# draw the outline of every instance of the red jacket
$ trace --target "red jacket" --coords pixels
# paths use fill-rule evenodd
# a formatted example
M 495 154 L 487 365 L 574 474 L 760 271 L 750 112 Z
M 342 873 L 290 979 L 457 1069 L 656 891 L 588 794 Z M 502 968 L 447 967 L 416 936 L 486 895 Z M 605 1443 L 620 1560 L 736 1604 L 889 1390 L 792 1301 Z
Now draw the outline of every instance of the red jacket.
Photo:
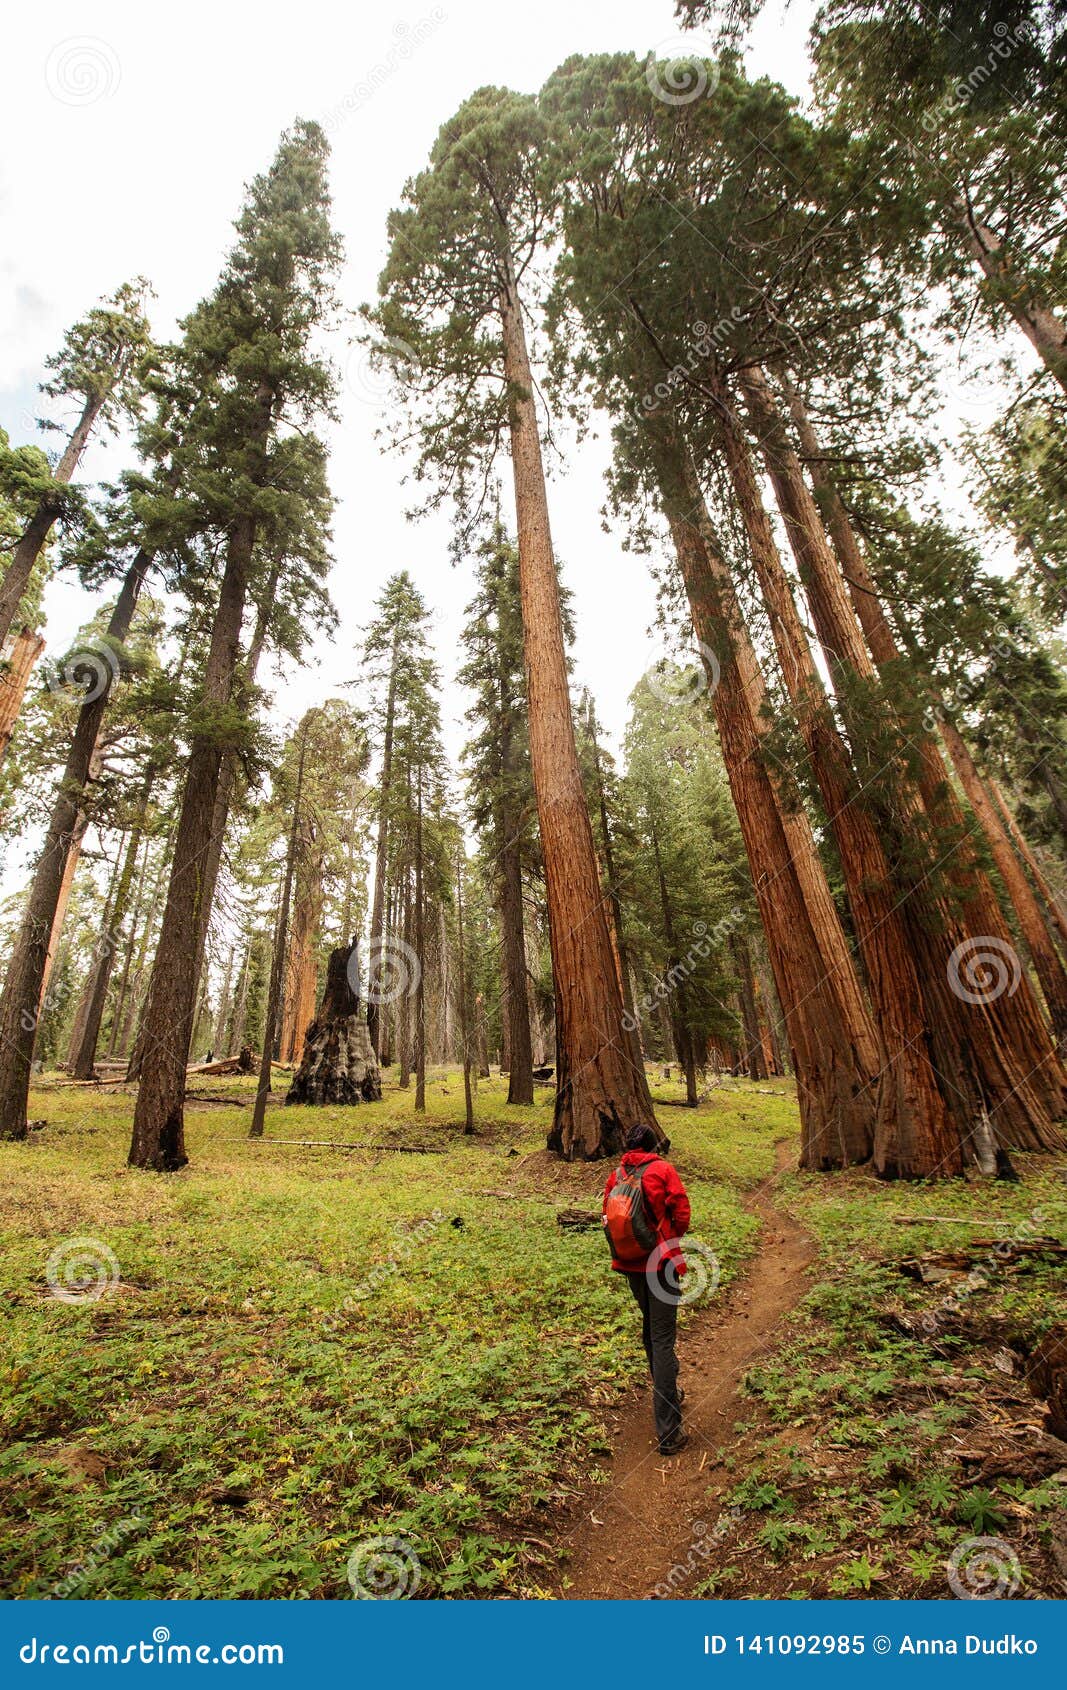
M 691 1217 L 691 1207 L 685 1188 L 675 1168 L 656 1153 L 636 1150 L 624 1152 L 621 1164 L 627 1169 L 647 1164 L 649 1169 L 643 1178 L 642 1189 L 661 1244 L 680 1239 L 688 1229 Z M 675 1243 L 673 1247 L 664 1249 L 661 1260 L 677 1260 L 677 1273 L 681 1276 L 687 1269 L 681 1249 Z M 636 1267 L 633 1263 L 626 1265 L 613 1258 L 612 1265 L 617 1272 L 645 1272 L 648 1257 Z M 617 1170 L 613 1170 L 606 1183 L 602 1208 L 606 1208 L 607 1199 L 616 1182 Z

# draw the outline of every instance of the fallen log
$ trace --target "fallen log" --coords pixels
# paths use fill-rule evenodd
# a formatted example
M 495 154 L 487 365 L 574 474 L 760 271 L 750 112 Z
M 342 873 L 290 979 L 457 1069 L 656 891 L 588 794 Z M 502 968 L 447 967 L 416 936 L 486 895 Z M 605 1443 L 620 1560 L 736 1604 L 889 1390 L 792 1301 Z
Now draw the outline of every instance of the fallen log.
M 999 1221 L 992 1217 L 980 1217 L 974 1218 L 927 1215 L 911 1215 L 895 1214 L 889 1217 L 894 1223 L 907 1225 L 936 1224 L 972 1226 L 999 1225 L 1012 1226 L 1017 1223 L 1009 1219 Z
M 211 1075 L 247 1074 L 251 1072 L 254 1066 L 254 1054 L 248 1045 L 242 1047 L 238 1055 L 205 1063 L 189 1066 L 186 1071 L 188 1076 Z
M 1055 1260 L 1067 1260 L 1067 1247 L 1051 1237 L 1044 1236 L 1032 1240 L 1022 1241 L 989 1238 L 975 1239 L 962 1246 L 931 1251 L 919 1256 L 901 1258 L 897 1265 L 901 1273 L 914 1278 L 925 1279 L 930 1269 L 966 1272 L 977 1266 L 982 1258 L 991 1258 L 994 1267 L 1006 1265 L 1022 1259 L 1038 1257 Z
M 558 1225 L 564 1229 L 580 1231 L 588 1230 L 594 1227 L 600 1228 L 602 1224 L 602 1216 L 600 1212 L 584 1211 L 573 1209 L 562 1209 L 557 1212 L 556 1219 Z
M 360 1150 L 415 1154 L 443 1154 L 446 1146 L 422 1146 L 364 1143 L 354 1143 L 337 1141 L 300 1140 L 260 1137 L 254 1140 L 244 1137 L 239 1138 L 227 1135 L 215 1141 L 272 1146 L 318 1147 L 342 1150 Z

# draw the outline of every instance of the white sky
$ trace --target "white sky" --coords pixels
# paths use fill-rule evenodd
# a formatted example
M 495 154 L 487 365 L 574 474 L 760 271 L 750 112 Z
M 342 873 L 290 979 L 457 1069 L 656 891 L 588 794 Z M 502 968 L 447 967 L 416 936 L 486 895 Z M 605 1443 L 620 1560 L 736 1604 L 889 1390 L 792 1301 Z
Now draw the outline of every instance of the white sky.
M 232 5 L 189 0 L 178 10 L 122 0 L 75 5 L 63 0 L 46 8 L 18 7 L 5 22 L 8 80 L 0 113 L 0 419 L 14 442 L 55 440 L 33 430 L 43 363 L 69 323 L 124 279 L 144 273 L 157 291 L 152 324 L 161 338 L 214 284 L 247 180 L 269 164 L 281 130 L 298 115 L 318 118 L 330 132 L 335 222 L 347 246 L 340 295 L 350 309 L 373 297 L 384 253 L 384 221 L 406 178 L 422 166 L 440 125 L 474 88 L 490 82 L 532 91 L 573 52 L 666 49 L 679 38 L 670 0 L 546 0 L 522 11 L 488 0 L 398 0 L 352 9 L 323 3 Z M 275 712 L 284 723 L 353 674 L 353 652 L 371 604 L 387 574 L 406 565 L 435 612 L 437 653 L 446 683 L 456 668 L 458 632 L 471 591 L 471 573 L 449 566 L 445 517 L 409 524 L 403 516 L 412 494 L 400 485 L 401 467 L 373 439 L 381 401 L 363 391 L 358 351 L 349 362 L 340 425 L 332 435 L 332 484 L 338 500 L 332 592 L 342 620 L 336 638 L 316 648 L 317 667 L 262 677 L 275 691 Z M 589 684 L 615 742 L 625 723 L 627 693 L 662 648 L 649 633 L 655 596 L 645 565 L 601 529 L 605 443 L 585 442 L 550 488 L 554 539 L 576 601 L 576 684 Z M 809 3 L 798 0 L 783 14 L 772 2 L 753 44 L 752 64 L 802 92 Z M 58 655 L 94 606 L 74 581 L 55 579 L 46 598 L 48 649 Z M 83 465 L 86 478 L 117 476 L 129 454 L 115 443 L 94 445 Z M 450 749 L 462 743 L 463 695 L 453 690 L 444 702 Z M 341 339 L 332 354 L 343 368 L 348 350 Z

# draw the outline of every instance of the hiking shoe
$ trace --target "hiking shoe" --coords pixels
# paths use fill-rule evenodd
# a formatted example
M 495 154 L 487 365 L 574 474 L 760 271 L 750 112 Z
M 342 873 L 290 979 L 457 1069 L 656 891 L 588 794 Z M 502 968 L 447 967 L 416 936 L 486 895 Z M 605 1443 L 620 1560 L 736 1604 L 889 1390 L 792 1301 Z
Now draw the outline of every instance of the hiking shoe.
M 659 1454 L 670 1457 L 679 1453 L 688 1445 L 690 1440 L 689 1435 L 681 1430 L 668 1442 L 659 1446 Z

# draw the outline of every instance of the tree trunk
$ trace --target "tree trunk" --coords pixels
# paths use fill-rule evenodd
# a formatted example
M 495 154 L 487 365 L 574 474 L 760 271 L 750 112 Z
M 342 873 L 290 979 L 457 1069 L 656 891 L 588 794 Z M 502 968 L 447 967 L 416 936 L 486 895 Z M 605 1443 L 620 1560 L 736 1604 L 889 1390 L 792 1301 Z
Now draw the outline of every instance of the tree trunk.
M 884 1053 L 883 1082 L 874 1145 L 875 1168 L 884 1177 L 916 1177 L 963 1172 L 965 1143 L 971 1137 L 974 1121 L 957 1122 L 952 1109 L 957 1100 L 944 1096 L 928 1045 L 928 1019 L 911 945 L 879 829 L 857 789 L 848 755 L 831 715 L 762 500 L 750 454 L 725 391 L 720 391 L 720 426 L 727 465 L 770 620 L 783 675 L 834 834 Z
M 129 931 L 124 947 L 123 964 L 113 1013 L 107 1051 L 108 1057 L 114 1057 L 118 1051 L 137 940 L 141 924 L 149 857 L 149 844 L 146 840 L 133 901 L 133 908 Z
M 381 784 L 375 857 L 375 871 L 370 928 L 370 960 L 372 969 L 383 944 L 386 883 L 388 860 L 388 812 L 392 774 L 392 759 L 397 679 L 398 653 L 394 638 L 386 706 Z M 367 1008 L 368 1031 L 376 1057 L 381 1054 L 381 1022 L 380 1005 L 369 1001 Z
M 84 828 L 85 806 L 98 734 L 113 682 L 111 667 L 105 664 L 98 691 L 95 686 L 80 711 L 62 779 L 58 787 L 42 852 L 36 864 L 23 918 L 10 960 L 0 1004 L 0 1139 L 26 1138 L 26 1106 L 39 1007 L 47 979 L 48 959 L 64 884 L 69 887 L 68 862 Z M 127 572 L 108 626 L 106 638 L 119 647 L 125 641 L 151 559 L 142 549 Z
M 59 504 L 47 498 L 42 500 L 15 547 L 7 570 L 0 585 L 0 649 L 6 641 L 37 560 L 61 509 Z M 64 485 L 69 483 L 83 453 L 106 396 L 102 394 L 86 400 L 80 417 L 53 475 L 53 480 Z
M 228 949 L 225 969 L 212 1036 L 212 1048 L 215 1058 L 224 1058 L 230 1053 L 226 1040 L 226 1030 L 232 1006 L 233 971 L 235 952 L 235 946 L 231 944 Z
M 329 954 L 323 1002 L 317 1016 L 308 1029 L 302 1060 L 286 1099 L 286 1105 L 349 1106 L 381 1099 L 380 1075 L 352 981 L 358 980 L 357 943 L 354 939 Z
M 716 540 L 690 460 L 669 442 L 674 458 L 662 478 L 663 495 L 698 641 L 702 648 L 727 773 L 745 845 L 796 1074 L 802 1127 L 802 1166 L 819 1170 L 864 1161 L 871 1155 L 879 1089 L 880 1048 L 858 986 L 852 959 L 805 819 L 780 801 L 761 745 L 765 732 L 763 683 L 726 562 Z
M 97 1047 L 119 936 L 126 920 L 141 841 L 156 771 L 151 766 L 146 773 L 141 795 L 137 819 L 131 831 L 121 872 L 110 913 L 109 929 L 103 936 L 92 978 L 92 988 L 81 1038 L 77 1050 L 72 1052 L 73 1076 L 79 1079 L 89 1079 L 93 1075 Z
M 415 854 L 415 949 L 418 962 L 415 995 L 414 1059 L 416 1083 L 414 1108 L 416 1113 L 425 1113 L 426 1053 L 425 978 L 426 974 L 426 940 L 424 898 L 423 823 L 423 771 L 420 764 L 417 774 L 417 796 Z
M 555 559 L 552 546 L 536 413 L 522 316 L 509 253 L 500 304 L 519 548 L 531 760 L 540 827 L 557 998 L 557 1098 L 549 1146 L 569 1160 L 590 1159 L 617 1152 L 631 1126 L 647 1122 L 659 1135 L 644 1069 L 630 1054 L 623 1025 L 623 1007 L 596 865 L 595 853 L 578 760 L 571 709 Z
M 525 954 L 526 950 L 522 879 L 521 850 L 514 828 L 507 833 L 499 857 L 500 915 L 505 975 L 507 1050 L 509 1082 L 507 1102 L 514 1105 L 529 1105 L 533 1103 L 533 1060 Z
M 259 1079 L 249 1136 L 258 1137 L 263 1135 L 267 1098 L 271 1091 L 271 1071 L 285 968 L 290 906 L 300 824 L 308 726 L 306 718 L 300 741 L 295 795 L 271 965 Z
M 254 936 L 247 942 L 234 1012 L 232 1032 L 228 1044 L 228 1051 L 239 1051 L 243 1047 L 252 962 L 255 949 L 255 940 Z
M 660 984 L 669 983 L 678 978 L 669 999 L 662 999 L 672 1042 L 686 1081 L 686 1103 L 688 1107 L 697 1107 L 698 1099 L 694 1038 L 689 1011 L 688 995 L 683 983 L 685 976 L 677 940 L 672 908 L 663 867 L 660 843 L 653 823 L 651 833 L 663 924 L 668 950 L 666 966 Z
M 172 869 L 146 1010 L 142 1067 L 129 1156 L 130 1165 L 169 1172 L 185 1165 L 183 1104 L 186 1072 L 199 972 L 198 942 L 205 916 L 204 870 L 209 859 L 223 751 L 217 737 L 202 731 L 193 740 L 176 834 Z M 203 703 L 213 710 L 222 710 L 232 698 L 247 585 L 256 531 L 254 517 L 239 516 L 231 533 L 204 678 Z M 271 412 L 271 395 L 263 392 L 260 437 L 265 439 Z
M 156 932 L 156 922 L 164 899 L 172 853 L 172 833 L 163 842 L 153 886 L 149 910 L 141 932 L 125 1024 L 122 1029 L 120 1044 L 124 1052 L 132 1044 L 125 1079 L 127 1084 L 139 1079 L 143 1041 L 143 1033 L 146 990 L 143 986 L 148 968 L 148 957 Z
M 212 814 L 210 841 L 201 870 L 200 910 L 196 946 L 196 969 L 198 986 L 203 975 L 207 942 L 238 768 L 237 753 L 228 746 L 222 751 L 217 788 Z M 280 563 L 274 562 L 259 600 L 255 625 L 243 667 L 241 684 L 246 691 L 252 688 L 265 643 L 280 573 Z
M 938 1068 L 959 1101 L 955 1110 L 962 1125 L 967 1097 L 974 1120 L 983 1128 L 988 1119 L 1002 1148 L 1053 1149 L 1062 1139 L 1054 1124 L 1067 1106 L 1067 1081 L 1015 953 L 992 883 L 975 857 L 964 818 L 934 740 L 926 734 L 918 742 L 919 792 L 913 794 L 903 739 L 892 813 L 885 814 L 889 835 L 897 837 L 903 861 L 926 836 L 929 867 L 912 880 L 900 902 L 904 918 L 913 927 L 913 953 L 927 996 L 928 1033 Z M 774 396 L 762 372 L 753 367 L 741 378 L 828 664 L 843 677 L 842 698 L 847 713 L 856 678 L 865 686 L 876 678 L 875 661 L 887 665 L 899 658 L 898 648 L 843 507 L 824 481 L 824 507 L 834 520 L 838 555 L 830 548 L 819 508 L 806 486 L 799 460 L 788 442 Z M 930 891 L 947 854 L 953 895 L 949 900 Z M 866 725 L 861 718 L 850 726 L 855 745 L 863 748 Z M 857 616 L 872 646 L 869 654 L 857 623 Z
M 731 953 L 738 971 L 742 1022 L 746 1043 L 745 1060 L 749 1076 L 753 1081 L 767 1080 L 768 1073 L 756 1002 L 755 983 L 750 952 L 747 940 L 736 935 L 731 940 Z
M 591 743 L 599 813 L 602 849 L 612 917 L 611 935 L 618 969 L 624 1012 L 624 1023 L 633 1062 L 643 1064 L 639 1019 L 635 1016 L 631 980 L 631 963 L 625 940 L 621 901 L 619 897 L 613 843 L 611 835 L 596 716 L 590 699 L 587 725 Z
M 998 783 L 991 779 L 989 784 L 999 812 L 1009 835 L 1023 861 L 1029 869 L 1048 915 L 1051 926 L 1058 935 L 1061 945 L 1067 946 L 1067 917 L 1053 889 L 1047 880 L 1017 821 Z
M 305 859 L 298 877 L 283 1007 L 280 1058 L 282 1062 L 298 1065 L 301 1060 L 306 1029 L 314 1017 L 317 998 L 317 969 L 315 939 L 322 913 L 323 895 L 321 854 Z
M 464 1132 L 469 1135 L 474 1133 L 469 1015 L 469 999 L 464 924 L 463 897 L 463 864 L 462 845 L 457 852 L 457 915 L 459 990 L 459 1012 L 464 1091 L 465 1121 Z
M 397 1003 L 397 1037 L 399 1073 L 398 1082 L 401 1089 L 409 1089 L 411 1073 L 411 1003 L 409 991 L 403 990 Z M 408 867 L 405 863 L 403 875 L 403 936 L 405 945 L 411 948 L 413 933 L 412 898 Z
M 992 285 L 993 296 L 1007 311 L 1021 329 L 1054 379 L 1067 391 L 1067 328 L 1047 305 L 1032 297 L 1027 285 L 1014 269 L 1004 242 L 995 232 L 977 218 L 967 199 L 962 194 L 956 201 L 957 215 L 969 249 L 986 278 Z
M 104 954 L 114 943 L 112 936 L 113 929 L 112 912 L 122 874 L 128 838 L 128 834 L 125 830 L 120 836 L 112 868 L 96 943 L 91 956 L 88 970 L 79 997 L 69 1039 L 67 1060 L 64 1066 L 69 1070 L 73 1069 L 80 1049 L 93 995 L 93 991 Z
M 957 728 L 946 716 L 941 723 L 942 735 L 966 796 L 979 821 L 988 840 L 995 865 L 1018 917 L 1021 932 L 1031 957 L 1046 1003 L 1055 1036 L 1061 1048 L 1067 1048 L 1067 971 L 1050 936 L 1036 898 L 969 750 Z
M 32 669 L 45 644 L 44 637 L 24 626 L 16 637 L 0 671 L 0 761 L 2 761 L 12 736 Z
M 780 1029 L 782 1019 L 776 992 L 767 961 L 760 955 L 757 968 L 757 977 L 759 998 L 763 1006 L 767 1048 L 767 1064 L 769 1074 L 785 1075 L 787 1071 L 783 1042 Z

